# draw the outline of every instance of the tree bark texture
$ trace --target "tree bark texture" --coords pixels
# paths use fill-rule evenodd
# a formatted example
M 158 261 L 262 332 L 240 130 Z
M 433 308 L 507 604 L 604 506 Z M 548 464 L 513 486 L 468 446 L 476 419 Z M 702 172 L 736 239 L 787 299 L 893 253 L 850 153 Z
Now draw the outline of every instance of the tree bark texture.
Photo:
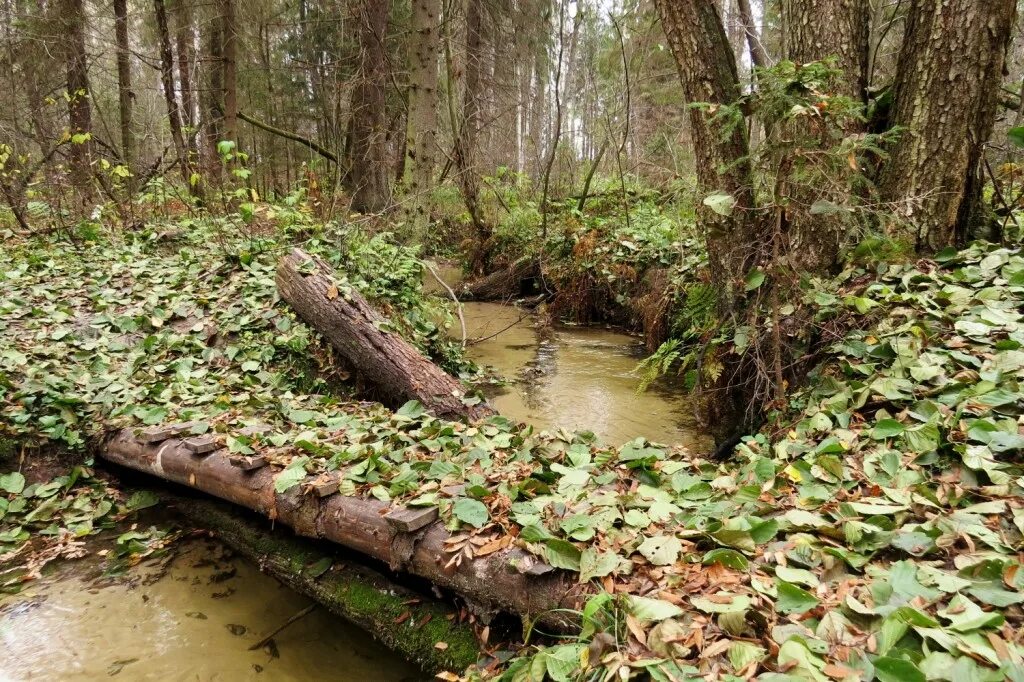
M 222 0 L 221 9 L 222 13 L 221 78 L 221 84 L 223 88 L 222 113 L 225 137 L 238 145 L 237 114 L 238 109 L 237 94 L 238 22 L 237 24 L 235 0 Z
M 84 0 L 61 0 L 60 13 L 63 35 L 61 43 L 65 63 L 68 100 L 69 133 L 72 137 L 78 135 L 91 135 L 92 127 L 91 94 L 88 76 L 88 68 L 85 38 L 85 13 Z M 92 139 L 69 144 L 69 162 L 72 182 L 82 198 L 86 199 L 92 196 Z
M 437 109 L 438 87 L 438 62 L 440 46 L 440 24 L 441 0 L 412 0 L 412 23 L 413 31 L 410 44 L 410 67 L 409 112 L 407 126 L 406 152 L 410 162 L 409 180 L 407 184 L 408 198 L 407 215 L 418 233 L 422 233 L 428 223 L 431 206 L 430 193 L 433 188 L 433 176 L 436 164 L 436 139 L 438 123 Z
M 841 82 L 836 84 L 838 92 L 860 102 L 866 102 L 869 48 L 869 17 L 870 9 L 868 0 L 783 0 L 780 4 L 784 29 L 783 36 L 786 58 L 798 64 L 803 64 L 835 56 L 838 61 L 837 66 L 843 71 L 844 77 Z
M 526 257 L 509 266 L 463 286 L 458 297 L 463 300 L 490 301 L 507 301 L 521 295 L 524 282 L 537 278 L 540 274 L 538 260 L 534 257 Z
M 690 109 L 690 126 L 700 198 L 719 192 L 730 195 L 736 203 L 730 215 L 722 215 L 701 204 L 698 215 L 705 232 L 711 272 L 717 286 L 720 312 L 727 314 L 735 306 L 742 288 L 742 282 L 764 240 L 753 212 L 755 203 L 747 158 L 749 151 L 745 125 L 739 124 L 726 134 L 711 119 L 713 115 L 707 108 Z M 656 0 L 664 31 L 678 68 L 685 101 L 690 104 L 728 105 L 736 103 L 741 94 L 736 64 L 718 9 L 713 0 Z
M 117 48 L 117 61 L 119 116 L 121 143 L 121 152 L 124 163 L 130 170 L 134 170 L 135 152 L 135 141 L 132 126 L 133 100 L 135 96 L 132 87 L 129 37 L 127 19 L 127 0 L 113 0 L 113 7 L 115 18 L 115 37 Z
M 915 0 L 909 9 L 894 89 L 892 124 L 903 130 L 881 174 L 882 197 L 893 204 L 909 227 L 899 235 L 908 237 L 921 253 L 930 253 L 966 239 L 980 201 L 982 183 L 979 167 L 985 145 L 993 129 L 1004 66 L 1016 12 L 1015 0 Z
M 275 528 L 268 522 L 222 502 L 206 499 L 161 494 L 162 501 L 197 526 L 212 532 L 223 542 L 258 566 L 260 570 L 322 605 L 332 612 L 368 632 L 389 648 L 421 666 L 425 672 L 433 674 L 445 670 L 462 670 L 477 661 L 480 651 L 472 626 L 459 622 L 454 607 L 400 586 L 377 571 L 340 556 L 327 545 L 297 538 L 286 529 Z M 319 575 L 314 575 L 310 568 L 324 561 L 330 561 L 330 569 Z M 434 645 L 442 640 L 449 646 L 441 650 Z
M 799 65 L 835 57 L 843 75 L 833 83 L 831 92 L 848 97 L 856 102 L 865 103 L 867 95 L 869 43 L 869 3 L 865 0 L 785 0 L 781 3 L 785 57 Z M 818 155 L 804 155 L 796 148 L 783 165 L 792 172 L 793 178 L 784 178 L 780 185 L 786 188 L 784 197 L 777 197 L 779 201 L 788 200 L 790 208 L 785 215 L 786 248 L 790 262 L 796 270 L 818 273 L 828 272 L 837 267 L 841 249 L 845 244 L 848 227 L 842 215 L 810 215 L 810 208 L 818 199 L 842 204 L 845 198 L 834 196 L 833 183 L 820 182 L 814 167 Z M 787 138 L 806 140 L 821 152 L 836 144 L 826 130 L 815 132 L 815 123 L 804 119 L 786 124 L 791 128 L 776 128 L 776 133 Z M 845 132 L 856 135 L 863 132 L 864 124 L 854 119 Z
M 181 93 L 181 120 L 184 131 L 185 144 L 190 154 L 195 154 L 196 150 L 194 145 L 195 109 L 193 94 L 192 73 L 192 65 L 195 61 L 194 49 L 192 12 L 189 0 L 177 0 L 175 7 L 175 39 L 177 54 L 178 79 Z
M 182 439 L 172 438 L 158 442 L 148 442 L 131 428 L 114 433 L 98 452 L 107 461 L 184 485 L 257 512 L 293 529 L 300 536 L 328 540 L 387 564 L 393 569 L 419 576 L 441 588 L 451 590 L 483 606 L 536 617 L 551 627 L 568 628 L 573 618 L 552 610 L 577 608 L 588 587 L 579 585 L 574 575 L 550 570 L 539 575 L 536 567 L 541 566 L 533 556 L 514 546 L 446 568 L 449 557 L 444 544 L 451 536 L 439 519 L 407 532 L 389 521 L 385 514 L 401 510 L 384 502 L 334 493 L 323 497 L 305 491 L 302 484 L 280 494 L 274 490 L 276 467 L 269 465 L 249 471 L 233 465 L 225 447 L 203 455 L 193 454 Z
M 352 210 L 363 213 L 379 213 L 390 204 L 390 191 L 386 137 L 385 89 L 388 76 L 385 43 L 388 23 L 389 3 L 372 0 L 361 0 L 359 12 L 359 38 L 360 54 L 358 79 L 351 98 L 352 144 L 351 168 L 349 183 L 352 194 Z
M 752 63 L 755 67 L 764 68 L 768 65 L 769 60 L 764 47 L 758 34 L 749 0 L 736 0 L 737 8 L 746 38 Z
M 365 377 L 380 387 L 386 398 L 395 403 L 418 399 L 435 416 L 451 419 L 480 419 L 495 413 L 485 404 L 470 406 L 463 404 L 464 390 L 459 381 L 447 374 L 398 335 L 380 329 L 384 319 L 355 291 L 339 291 L 330 265 L 296 248 L 279 263 L 276 280 L 280 295 L 305 321 L 318 331 Z
M 160 44 L 161 68 L 161 79 L 168 116 L 168 120 L 173 143 L 179 162 L 179 166 L 186 186 L 191 188 L 191 166 L 187 147 L 184 140 L 174 78 L 174 58 L 170 39 L 167 15 L 164 0 L 154 0 L 154 8 Z
M 454 150 L 454 159 L 460 188 L 468 211 L 475 228 L 477 244 L 469 266 L 475 274 L 483 274 L 486 244 L 491 235 L 491 230 L 482 217 L 479 202 L 479 189 L 476 166 L 477 138 L 480 127 L 483 48 L 483 11 L 482 0 L 468 0 L 466 7 L 466 48 L 461 118 Z

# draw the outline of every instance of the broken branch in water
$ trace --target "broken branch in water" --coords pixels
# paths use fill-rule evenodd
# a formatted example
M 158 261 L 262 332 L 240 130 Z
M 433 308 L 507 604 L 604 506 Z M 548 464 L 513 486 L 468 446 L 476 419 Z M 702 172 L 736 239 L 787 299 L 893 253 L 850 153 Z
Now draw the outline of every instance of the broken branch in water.
M 313 603 L 302 610 L 288 618 L 285 622 L 276 628 L 270 633 L 256 643 L 250 646 L 248 650 L 252 651 L 261 649 L 265 646 L 277 635 L 289 626 L 312 612 L 316 607 L 316 603 Z

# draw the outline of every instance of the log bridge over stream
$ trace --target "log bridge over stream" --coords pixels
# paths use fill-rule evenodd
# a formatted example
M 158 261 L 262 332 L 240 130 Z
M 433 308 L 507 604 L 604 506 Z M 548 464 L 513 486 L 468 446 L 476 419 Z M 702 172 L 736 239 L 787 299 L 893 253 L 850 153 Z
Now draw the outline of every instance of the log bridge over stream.
M 314 476 L 281 494 L 274 490 L 275 467 L 263 455 L 245 456 L 229 452 L 221 434 L 190 435 L 193 424 L 182 423 L 138 429 L 126 428 L 110 434 L 98 453 L 104 460 L 191 488 L 259 513 L 305 537 L 327 540 L 388 565 L 393 570 L 418 576 L 487 610 L 507 611 L 537 620 L 558 631 L 572 627 L 574 620 L 566 611 L 578 609 L 587 590 L 572 574 L 554 569 L 522 549 L 513 546 L 453 565 L 444 547 L 451 537 L 434 508 L 411 508 L 371 499 L 340 494 L 338 475 L 332 472 Z M 466 405 L 461 384 L 396 334 L 386 331 L 381 316 L 357 291 L 341 291 L 328 264 L 297 249 L 280 261 L 276 280 L 281 296 L 303 319 L 323 335 L 362 376 L 373 379 L 385 397 L 396 403 L 416 398 L 436 417 L 476 420 L 495 414 L 487 404 Z

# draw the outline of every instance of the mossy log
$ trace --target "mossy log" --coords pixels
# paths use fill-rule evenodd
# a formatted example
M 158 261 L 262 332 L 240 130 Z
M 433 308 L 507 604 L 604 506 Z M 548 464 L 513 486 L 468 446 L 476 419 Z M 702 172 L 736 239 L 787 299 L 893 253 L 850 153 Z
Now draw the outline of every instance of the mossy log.
M 339 556 L 327 548 L 293 536 L 287 530 L 273 530 L 267 524 L 224 503 L 164 494 L 164 501 L 196 526 L 211 531 L 227 545 L 259 566 L 261 570 L 368 632 L 385 645 L 432 674 L 446 670 L 459 671 L 478 661 L 481 652 L 471 627 L 458 619 L 454 607 L 399 586 L 377 571 Z M 330 569 L 321 568 L 329 560 Z
M 386 331 L 384 318 L 355 290 L 340 291 L 329 264 L 299 249 L 295 249 L 278 264 L 276 282 L 280 295 L 304 320 L 324 336 L 339 353 L 367 380 L 378 386 L 388 400 L 397 403 L 417 399 L 435 416 L 450 419 L 479 419 L 495 414 L 487 404 L 467 405 L 463 402 L 464 390 L 460 382 L 445 372 L 397 334 Z
M 465 300 L 487 301 L 508 300 L 518 297 L 524 293 L 524 283 L 537 278 L 540 274 L 538 261 L 534 258 L 524 258 L 507 267 L 490 274 L 478 280 L 464 285 L 459 293 L 459 298 Z
M 570 574 L 550 568 L 522 549 L 511 547 L 453 565 L 445 544 L 452 536 L 437 517 L 424 517 L 412 525 L 393 523 L 388 519 L 404 509 L 375 499 L 345 496 L 336 492 L 322 497 L 301 483 L 281 494 L 274 491 L 275 466 L 266 466 L 249 470 L 233 464 L 226 448 L 203 454 L 192 452 L 182 438 L 172 437 L 160 443 L 149 442 L 134 429 L 124 429 L 111 436 L 99 451 L 101 457 L 111 462 L 199 490 L 257 512 L 287 526 L 303 537 L 326 539 L 389 565 L 394 570 L 407 572 L 460 595 L 484 610 L 504 611 L 539 620 L 552 629 L 570 629 L 575 620 L 564 611 L 578 608 L 587 590 Z

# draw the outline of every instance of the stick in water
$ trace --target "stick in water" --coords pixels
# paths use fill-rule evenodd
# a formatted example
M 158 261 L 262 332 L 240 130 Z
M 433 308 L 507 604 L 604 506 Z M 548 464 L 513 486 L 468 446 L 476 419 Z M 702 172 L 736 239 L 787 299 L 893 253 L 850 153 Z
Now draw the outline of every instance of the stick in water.
M 249 647 L 250 651 L 261 649 L 265 646 L 277 635 L 290 625 L 312 612 L 316 607 L 316 603 L 310 605 L 301 611 L 295 614 L 265 637 L 258 642 Z

